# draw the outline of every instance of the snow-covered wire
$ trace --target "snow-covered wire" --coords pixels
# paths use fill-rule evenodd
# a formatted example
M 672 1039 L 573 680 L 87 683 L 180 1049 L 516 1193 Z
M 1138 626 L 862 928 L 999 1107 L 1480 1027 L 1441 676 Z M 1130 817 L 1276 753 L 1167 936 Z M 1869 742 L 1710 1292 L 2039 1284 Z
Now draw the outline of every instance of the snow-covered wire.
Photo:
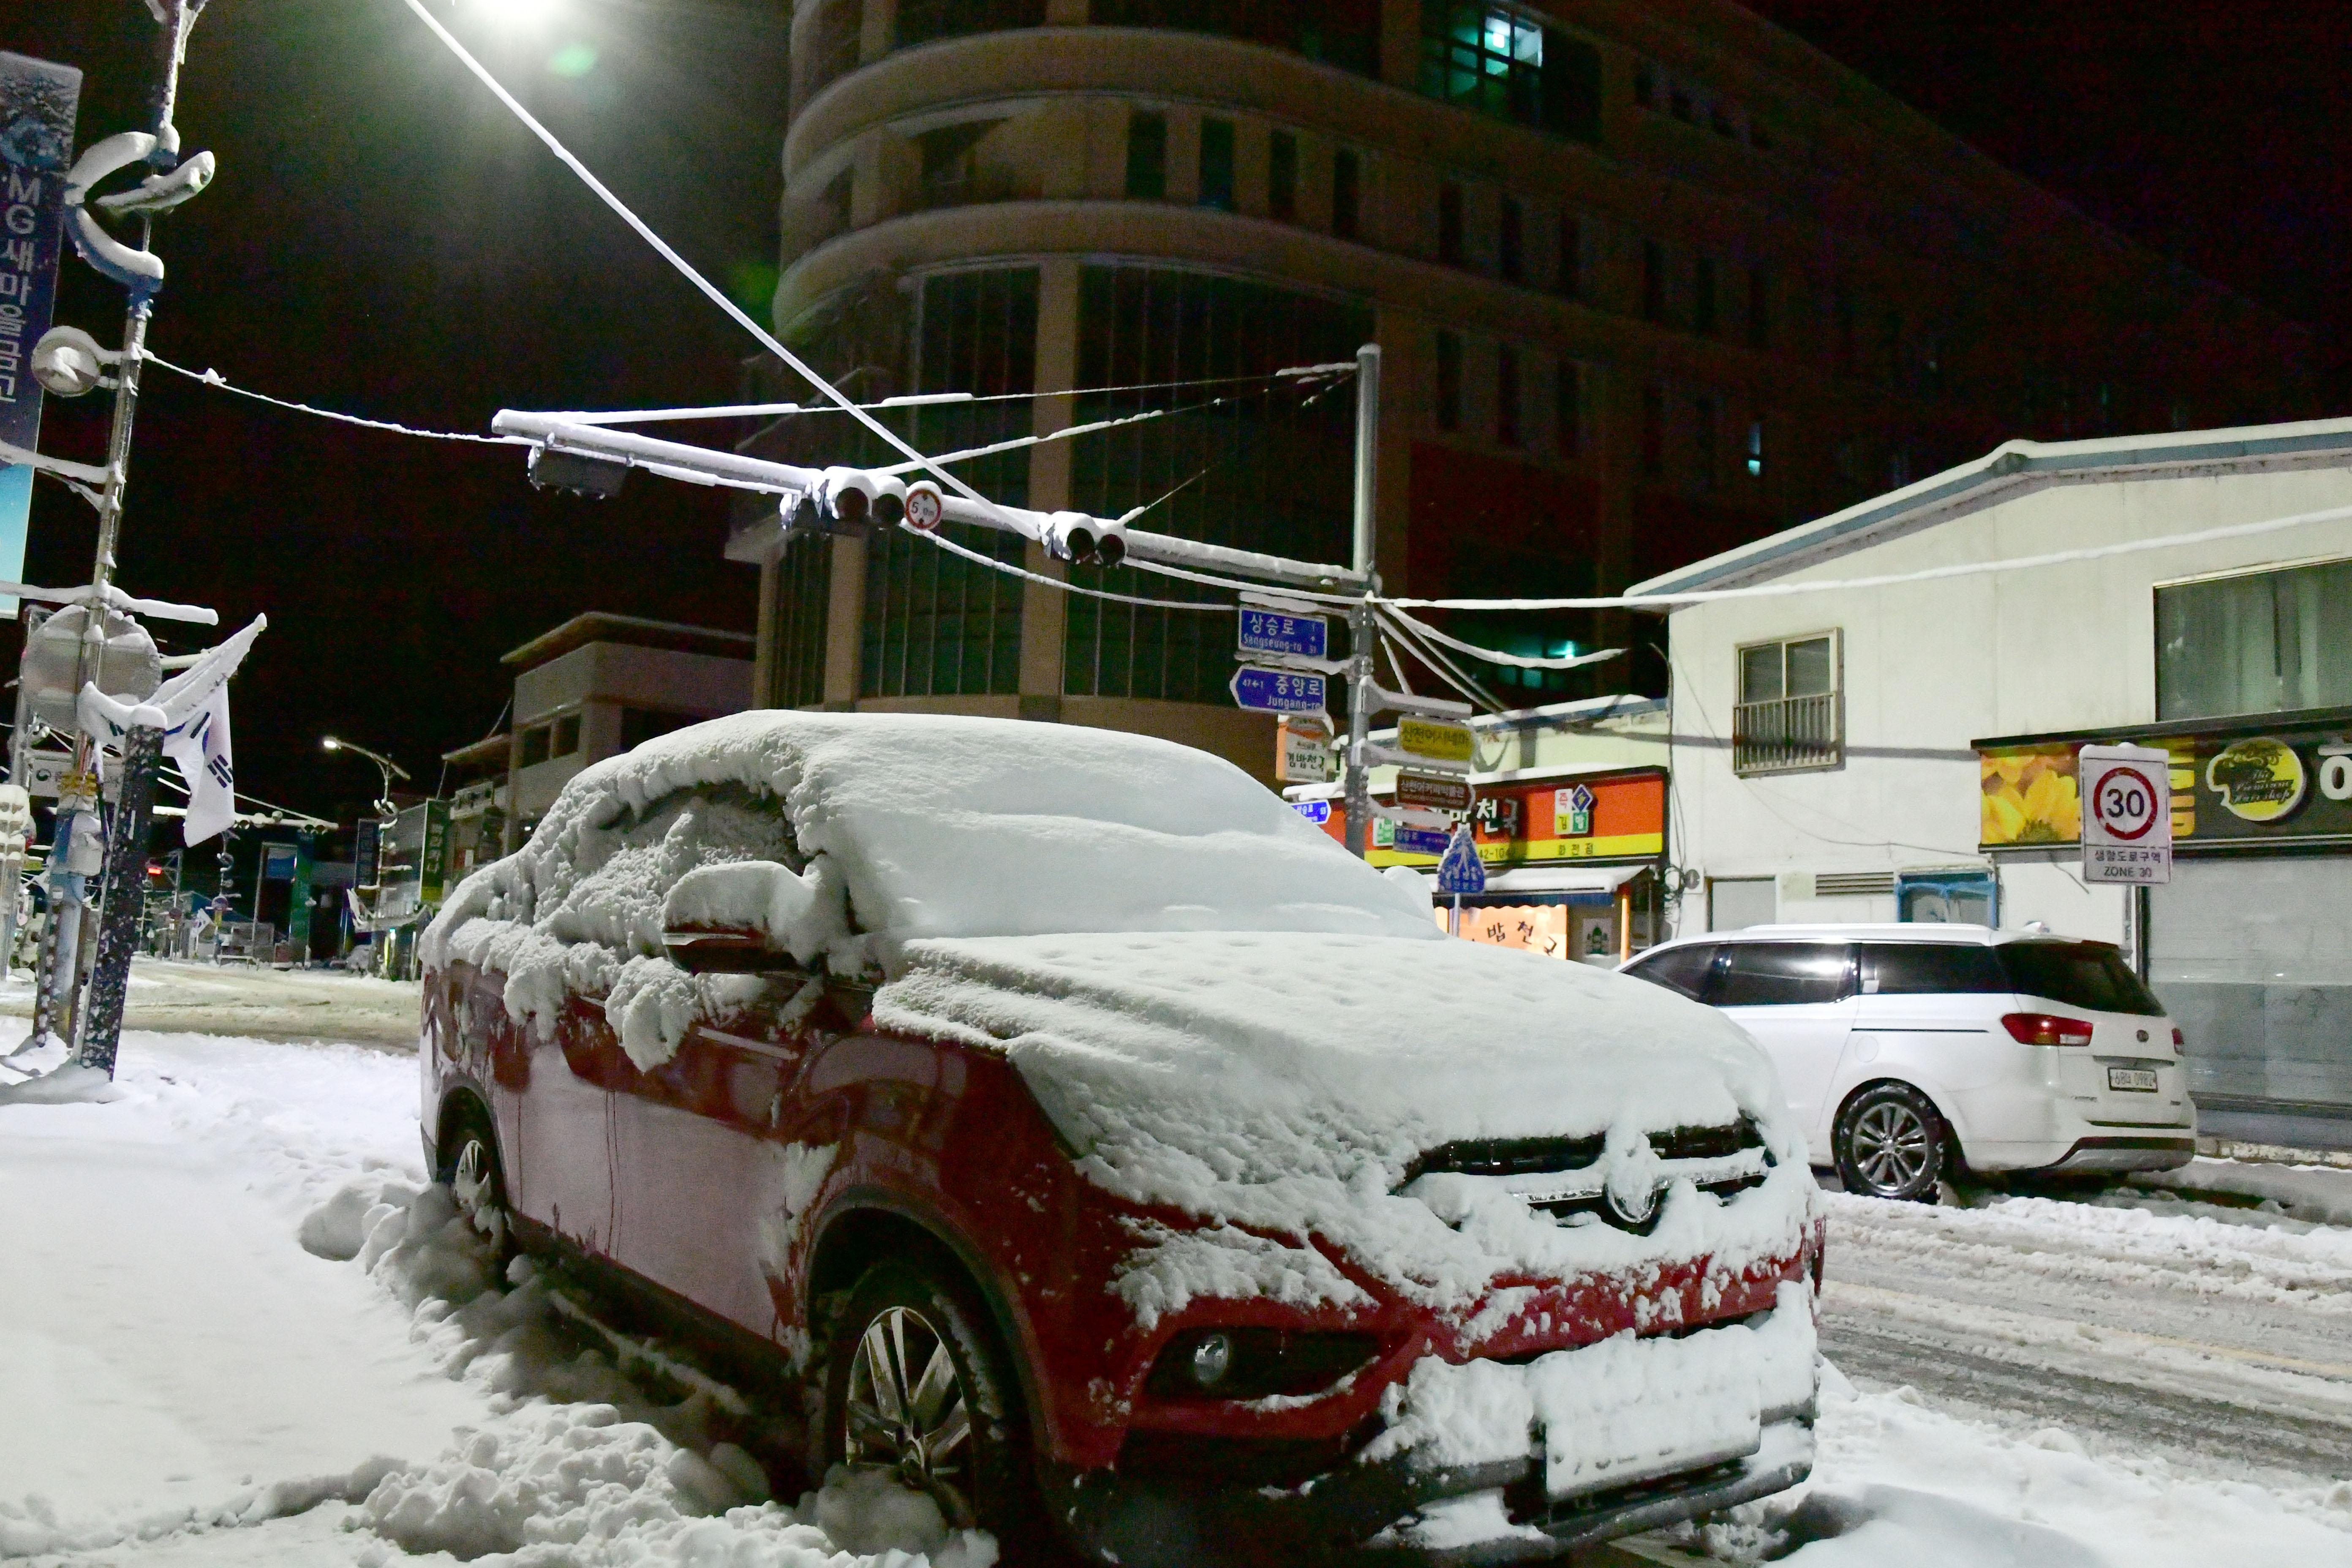
M 1381 601 L 1382 613 L 1392 622 L 1408 626 L 1422 637 L 1431 639 L 1460 652 L 1493 663 L 1528 668 L 1568 670 L 1621 656 L 1625 650 L 1617 648 L 1563 658 L 1515 655 L 1477 646 L 1454 637 L 1408 615 L 1396 607 L 1394 601 Z
M 1425 643 L 1416 635 L 1419 624 L 1405 621 L 1377 605 L 1374 612 L 1376 624 L 1385 625 L 1445 683 L 1475 703 L 1482 703 L 1492 711 L 1503 711 L 1507 706 L 1457 667 L 1433 645 Z
M 902 531 L 915 534 L 961 557 L 1004 574 L 1077 595 L 1146 607 L 1231 613 L 1236 608 L 1234 605 L 1208 602 L 1161 601 L 1079 586 L 1063 580 L 1018 567 L 961 545 L 935 531 L 926 532 L 902 521 L 898 526 Z
M 174 363 L 150 351 L 142 351 L 143 360 L 200 384 L 276 406 L 379 431 L 425 438 L 507 446 L 528 443 L 511 437 L 417 428 L 394 422 L 371 419 L 285 399 L 235 385 L 212 368 L 199 374 Z
M 1511 600 L 1398 598 L 1382 601 L 1394 606 L 1484 611 L 1510 611 L 1601 608 L 1670 609 L 1679 605 L 1892 586 L 2011 571 L 2024 571 L 2147 552 L 2249 537 L 2292 528 L 2352 517 L 2352 506 L 2340 506 L 2252 522 L 1988 562 L 1967 563 L 1860 578 L 1768 584 L 1717 590 L 1695 590 L 1653 595 Z
M 868 411 L 856 404 L 761 325 L 688 262 L 588 169 L 586 165 L 526 109 L 428 10 L 422 0 L 404 0 L 408 7 L 427 27 L 547 148 L 641 238 L 729 317 L 835 405 L 849 414 L 902 456 L 920 465 L 942 484 L 994 516 L 1006 531 L 1019 532 L 999 506 L 958 477 L 933 463 Z
M 1356 372 L 1353 361 L 1287 367 L 1256 374 L 1195 378 L 1156 383 L 983 395 L 961 392 L 902 395 L 855 405 L 865 409 L 886 409 L 950 404 L 960 405 L 1115 395 L 1272 381 L 1335 378 Z M 589 426 L 845 412 L 843 406 L 772 403 L 636 410 L 543 412 L 541 416 Z

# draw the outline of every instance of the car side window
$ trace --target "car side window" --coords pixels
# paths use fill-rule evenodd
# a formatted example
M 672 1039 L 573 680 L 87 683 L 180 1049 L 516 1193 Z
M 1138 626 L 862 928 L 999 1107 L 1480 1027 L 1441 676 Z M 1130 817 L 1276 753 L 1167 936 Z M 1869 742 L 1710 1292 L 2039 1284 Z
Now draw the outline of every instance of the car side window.
M 541 927 L 562 942 L 593 942 L 625 954 L 657 956 L 664 952 L 659 916 L 668 889 L 689 869 L 727 861 L 770 858 L 797 870 L 805 866 L 783 814 L 773 797 L 732 785 L 682 790 L 620 814 L 603 826 L 582 829 L 572 859 L 571 884 L 542 915 Z
M 2000 993 L 2011 988 L 1992 950 L 1980 945 L 1943 942 L 1864 943 L 1862 950 L 1862 990 L 1864 994 L 1941 994 Z
M 1627 967 L 1626 973 L 1676 992 L 1694 1000 L 1705 1000 L 1706 984 L 1719 948 L 1714 944 L 1702 943 L 1669 949 L 1651 955 Z
M 1728 943 L 1728 957 L 1709 1000 L 1717 1006 L 1789 1005 L 1836 1002 L 1852 994 L 1853 956 L 1850 943 L 1778 942 Z

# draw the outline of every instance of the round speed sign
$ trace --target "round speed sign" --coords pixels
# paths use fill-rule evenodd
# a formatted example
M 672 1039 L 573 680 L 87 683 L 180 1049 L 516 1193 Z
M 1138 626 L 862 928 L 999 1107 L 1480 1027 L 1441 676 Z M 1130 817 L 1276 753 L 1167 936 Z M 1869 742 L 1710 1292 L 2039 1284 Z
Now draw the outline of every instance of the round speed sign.
M 2158 765 L 2115 762 L 2103 765 L 2093 777 L 2087 803 L 2103 831 L 2116 839 L 2129 842 L 2144 838 L 2157 824 L 2159 813 L 2169 810 L 2169 789 Z

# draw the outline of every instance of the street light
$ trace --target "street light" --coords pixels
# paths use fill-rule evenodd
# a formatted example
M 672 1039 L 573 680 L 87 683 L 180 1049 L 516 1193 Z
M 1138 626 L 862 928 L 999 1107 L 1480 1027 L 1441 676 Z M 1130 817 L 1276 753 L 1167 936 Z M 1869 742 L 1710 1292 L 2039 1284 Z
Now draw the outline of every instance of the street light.
M 331 736 L 324 736 L 321 742 L 322 749 L 331 752 L 351 752 L 377 764 L 382 775 L 382 793 L 375 805 L 380 818 L 389 819 L 395 815 L 391 799 L 394 779 L 407 781 L 411 776 L 389 759 L 371 750 Z

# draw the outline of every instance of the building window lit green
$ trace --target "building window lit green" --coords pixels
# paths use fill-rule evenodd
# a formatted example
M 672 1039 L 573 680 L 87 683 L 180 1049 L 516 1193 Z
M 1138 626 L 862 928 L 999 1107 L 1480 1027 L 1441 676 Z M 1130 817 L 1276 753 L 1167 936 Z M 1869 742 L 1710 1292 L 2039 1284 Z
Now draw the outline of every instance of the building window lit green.
M 1590 142 L 1599 142 L 1601 64 L 1598 49 L 1571 35 L 1540 26 L 1512 7 L 1429 0 L 1423 5 L 1423 42 L 1420 87 L 1423 94 L 1470 110 Z

